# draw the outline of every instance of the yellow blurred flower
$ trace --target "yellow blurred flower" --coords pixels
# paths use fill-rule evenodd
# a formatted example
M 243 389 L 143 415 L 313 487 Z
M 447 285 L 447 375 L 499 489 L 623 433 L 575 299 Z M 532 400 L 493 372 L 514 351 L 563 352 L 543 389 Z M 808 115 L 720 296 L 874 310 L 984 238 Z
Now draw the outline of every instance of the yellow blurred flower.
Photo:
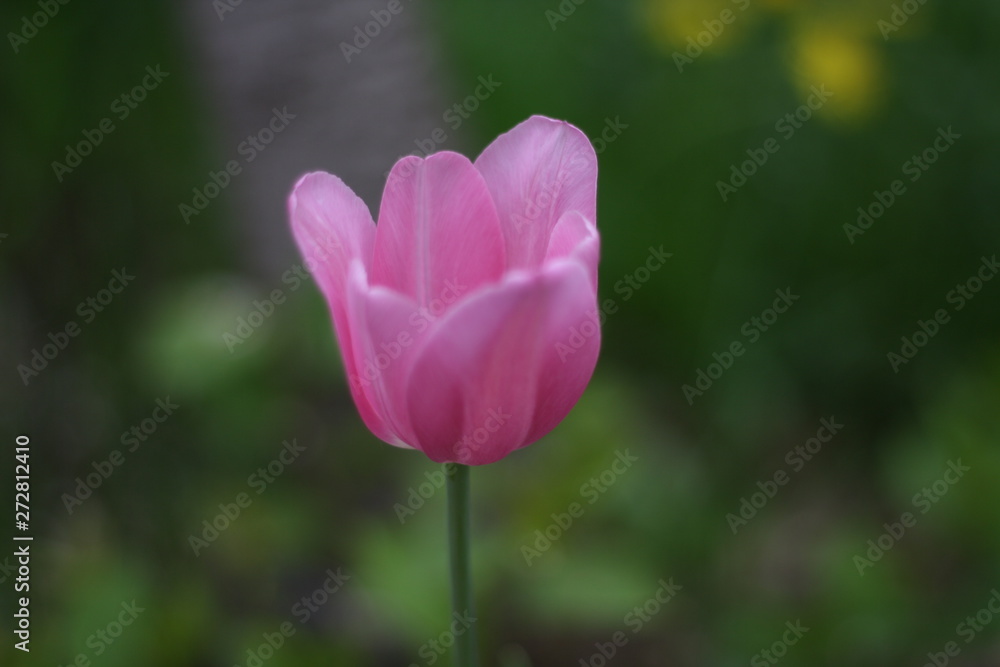
M 682 50 L 693 43 L 707 51 L 724 51 L 737 35 L 746 29 L 746 19 L 745 15 L 755 0 L 646 0 L 644 8 L 644 23 L 654 41 L 667 52 Z
M 893 10 L 891 0 L 843 0 L 834 4 L 820 0 L 640 0 L 646 30 L 657 44 L 671 57 L 681 73 L 704 53 L 724 53 L 759 22 L 765 12 L 776 18 L 787 34 L 789 71 L 803 99 L 808 98 L 814 86 L 824 86 L 835 94 L 821 112 L 826 118 L 846 122 L 860 122 L 877 110 L 883 100 L 885 77 L 882 46 L 885 41 L 877 28 L 878 20 Z
M 859 121 L 869 116 L 881 104 L 884 88 L 884 79 L 882 53 L 873 40 L 869 30 L 860 30 L 848 23 L 807 23 L 797 27 L 793 36 L 792 66 L 796 84 L 803 96 L 808 95 L 812 85 L 826 85 L 835 95 L 822 112 L 830 117 L 844 121 Z
M 800 5 L 802 0 L 758 0 L 760 5 L 767 10 L 776 12 L 781 11 L 785 11 L 793 8 L 794 5 Z

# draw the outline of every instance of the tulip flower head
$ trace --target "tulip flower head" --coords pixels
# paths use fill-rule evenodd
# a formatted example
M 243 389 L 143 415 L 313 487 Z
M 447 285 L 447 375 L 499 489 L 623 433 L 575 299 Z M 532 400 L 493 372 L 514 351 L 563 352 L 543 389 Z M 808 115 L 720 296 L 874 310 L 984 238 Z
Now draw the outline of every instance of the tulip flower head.
M 388 175 L 376 226 L 366 205 L 338 177 L 318 171 L 301 177 L 288 200 L 294 238 L 328 303 L 354 402 L 365 424 L 379 438 L 398 447 L 418 449 L 434 461 L 478 465 L 492 463 L 544 436 L 563 420 L 581 396 L 593 373 L 600 346 L 597 300 L 598 232 L 596 226 L 597 157 L 585 134 L 568 123 L 534 115 L 491 143 L 474 163 L 453 151 L 400 159 Z

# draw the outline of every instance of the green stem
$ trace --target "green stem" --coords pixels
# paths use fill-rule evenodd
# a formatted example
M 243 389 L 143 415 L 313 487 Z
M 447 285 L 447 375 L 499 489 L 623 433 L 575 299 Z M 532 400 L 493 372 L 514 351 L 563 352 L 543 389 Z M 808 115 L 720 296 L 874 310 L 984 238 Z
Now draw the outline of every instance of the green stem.
M 456 620 L 463 618 L 475 619 L 470 563 L 469 479 L 470 473 L 468 465 L 452 464 L 452 470 L 447 474 L 449 546 L 453 612 Z M 462 633 L 456 635 L 454 647 L 455 667 L 478 667 L 479 663 L 477 650 L 476 625 L 473 621 Z M 464 627 L 460 622 L 457 627 Z

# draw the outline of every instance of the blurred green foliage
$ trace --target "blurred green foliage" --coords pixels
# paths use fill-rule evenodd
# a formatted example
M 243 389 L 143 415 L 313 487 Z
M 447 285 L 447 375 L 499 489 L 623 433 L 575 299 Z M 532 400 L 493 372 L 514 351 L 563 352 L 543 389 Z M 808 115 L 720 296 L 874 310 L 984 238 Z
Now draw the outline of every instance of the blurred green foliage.
M 449 89 L 488 73 L 504 83 L 447 148 L 471 153 L 534 112 L 570 120 L 594 138 L 615 121 L 627 126 L 600 151 L 599 225 L 603 236 L 602 296 L 618 306 L 605 323 L 603 356 L 590 390 L 565 423 L 541 443 L 474 474 L 475 568 L 486 665 L 576 665 L 620 629 L 630 634 L 619 665 L 747 665 L 799 618 L 811 630 L 781 659 L 784 665 L 914 665 L 958 640 L 964 665 L 997 664 L 999 619 L 965 645 L 955 627 L 983 607 L 1000 580 L 1000 345 L 1000 282 L 989 283 L 959 311 L 945 297 L 1000 249 L 995 190 L 1000 171 L 999 5 L 988 0 L 925 3 L 898 31 L 880 31 L 893 2 L 665 0 L 466 3 L 450 0 L 421 6 L 423 24 L 446 57 L 438 75 Z M 3 433 L 30 433 L 33 450 L 32 655 L 11 650 L 12 575 L 3 573 L 4 664 L 69 665 L 133 598 L 145 611 L 93 665 L 238 665 L 286 620 L 297 630 L 265 664 L 428 664 L 417 652 L 448 623 L 443 489 L 401 524 L 397 508 L 440 469 L 419 455 L 382 445 L 364 429 L 350 402 L 324 303 L 310 284 L 232 355 L 220 336 L 281 278 L 245 270 L 229 204 L 211 207 L 192 227 L 179 223 L 175 201 L 218 161 L 205 102 L 193 81 L 199 58 L 167 3 L 66 4 L 38 37 L 2 60 L 4 149 L 0 290 L 7 373 Z M 154 61 L 175 76 L 62 183 L 52 177 L 50 161 Z M 136 281 L 27 388 L 14 369 L 123 263 L 137 272 Z M 182 406 L 82 505 L 67 515 L 62 497 L 167 395 Z M 962 137 L 853 244 L 843 229 L 902 173 L 902 165 L 949 126 Z M 247 477 L 273 460 L 291 437 L 307 449 L 197 557 L 187 538 L 248 488 Z M 805 443 L 831 414 L 846 427 L 734 535 L 726 518 L 787 464 L 785 453 Z M 825 84 L 835 94 L 724 202 L 717 185 L 807 99 L 811 86 Z M 957 459 L 971 470 L 861 576 L 855 560 Z M 712 364 L 785 287 L 801 297 L 691 405 L 681 390 Z M 952 318 L 896 373 L 886 358 L 942 307 Z M 671 577 L 684 589 L 633 636 L 625 619 Z M 522 552 L 574 501 L 586 511 L 529 565 Z M 351 578 L 302 624 L 292 609 L 340 566 Z M 640 459 L 591 505 L 580 487 L 607 469 L 620 449 Z M 653 245 L 674 254 L 640 289 L 624 288 Z M 694 58 L 689 44 L 727 9 L 737 17 Z M 0 9 L 0 26 L 12 29 L 37 6 L 18 2 Z M 0 487 L 11 498 L 10 474 Z

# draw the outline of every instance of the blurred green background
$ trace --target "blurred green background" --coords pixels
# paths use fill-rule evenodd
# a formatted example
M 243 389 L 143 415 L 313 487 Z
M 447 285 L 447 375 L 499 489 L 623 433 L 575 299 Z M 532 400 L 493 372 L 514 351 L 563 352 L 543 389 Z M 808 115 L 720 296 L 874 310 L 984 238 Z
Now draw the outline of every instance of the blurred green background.
M 473 474 L 476 582 L 484 665 L 877 665 L 1000 664 L 1000 617 L 987 607 L 1000 582 L 1000 281 L 969 282 L 1000 249 L 996 194 L 1000 175 L 1000 4 L 994 1 L 646 0 L 409 2 L 356 53 L 348 47 L 389 2 L 220 2 L 52 4 L 41 28 L 26 27 L 47 3 L 4 3 L 0 253 L 0 346 L 5 358 L 1 497 L 13 498 L 14 436 L 31 437 L 31 653 L 13 650 L 13 541 L 0 552 L 5 664 L 184 665 L 448 665 L 431 644 L 449 624 L 443 490 L 432 487 L 440 468 L 420 455 L 386 446 L 367 432 L 352 406 L 324 303 L 311 279 L 299 280 L 283 202 L 298 175 L 318 167 L 339 174 L 376 210 L 385 172 L 441 128 L 431 147 L 475 155 L 497 135 L 534 113 L 569 120 L 598 142 L 602 299 L 614 300 L 594 381 L 570 417 L 543 441 Z M 182 208 L 232 159 L 241 171 L 187 223 Z M 53 167 L 104 118 L 115 126 L 70 173 Z M 276 289 L 283 299 L 243 343 L 227 337 Z M 285 106 L 296 116 L 262 151 L 243 144 Z M 170 73 L 131 108 L 113 103 L 158 65 Z M 847 228 L 891 189 L 897 178 L 905 189 L 862 234 Z M 82 503 L 66 499 L 116 452 L 122 462 Z M 72 322 L 80 329 L 35 375 L 22 369 Z M 123 267 L 136 278 L 97 312 L 87 305 Z M 924 170 L 905 166 L 950 129 L 959 136 Z M 807 461 L 801 454 L 825 418 L 844 426 Z M 156 414 L 158 399 L 178 405 L 142 442 L 127 435 Z M 786 288 L 799 298 L 774 320 L 766 311 Z M 575 501 L 584 511 L 566 531 L 551 525 Z M 670 578 L 683 588 L 665 604 L 647 603 Z M 673 254 L 660 270 L 644 272 L 650 247 Z M 250 501 L 232 521 L 217 516 L 243 492 Z M 115 626 L 124 607 L 133 602 L 143 611 L 125 628 Z M 620 474 L 608 473 L 619 451 L 639 460 Z M 266 642 L 286 622 L 294 632 L 273 652 Z M 489 75 L 501 84 L 483 99 L 468 98 Z M 288 464 L 272 464 L 293 439 L 303 450 Z M 806 109 L 814 86 L 833 93 L 819 109 Z M 903 337 L 926 344 L 902 364 Z M 213 538 L 203 521 L 226 527 Z

